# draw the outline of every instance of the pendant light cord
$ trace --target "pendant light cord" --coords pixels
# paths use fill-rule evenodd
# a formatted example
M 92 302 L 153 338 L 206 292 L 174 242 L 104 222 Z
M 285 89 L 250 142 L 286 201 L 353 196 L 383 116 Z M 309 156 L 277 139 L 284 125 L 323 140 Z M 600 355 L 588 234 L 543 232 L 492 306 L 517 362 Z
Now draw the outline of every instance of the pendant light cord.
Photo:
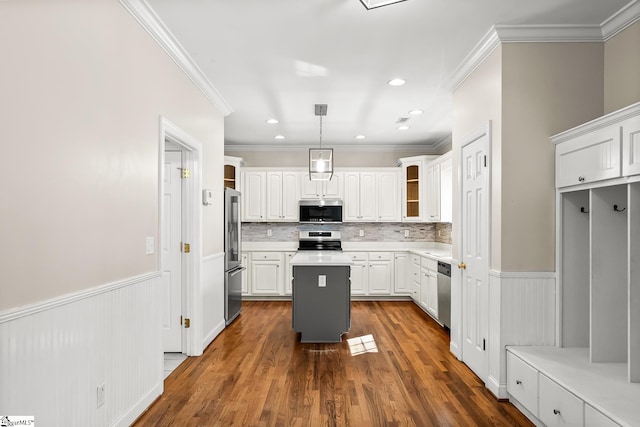
M 320 115 L 320 139 L 319 147 L 321 150 L 322 146 L 322 115 Z

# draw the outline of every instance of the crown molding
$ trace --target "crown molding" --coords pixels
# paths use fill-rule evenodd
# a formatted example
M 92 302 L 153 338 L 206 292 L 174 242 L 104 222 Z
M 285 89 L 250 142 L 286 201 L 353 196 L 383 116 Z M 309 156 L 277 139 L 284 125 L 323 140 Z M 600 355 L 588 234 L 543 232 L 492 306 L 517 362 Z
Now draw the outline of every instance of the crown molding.
M 601 24 L 603 39 L 607 41 L 631 25 L 640 20 L 640 0 L 633 0 Z
M 207 99 L 213 103 L 223 116 L 227 116 L 234 111 L 231 107 L 213 85 L 179 42 L 145 0 L 119 0 L 124 7 L 165 51 L 179 67 L 193 82 L 201 91 L 205 95 Z
M 442 145 L 441 140 L 433 146 L 427 145 L 391 145 L 387 144 L 373 145 L 335 145 L 327 148 L 332 148 L 336 152 L 344 151 L 355 152 L 363 151 L 370 152 L 387 152 L 391 151 L 396 152 L 405 151 L 412 152 L 419 151 L 425 154 L 438 154 L 436 149 Z M 225 153 L 246 152 L 280 152 L 305 151 L 311 148 L 317 148 L 317 146 L 303 145 L 291 145 L 273 146 L 257 144 L 244 144 L 242 145 L 225 145 Z M 442 139 L 446 141 L 447 137 Z
M 498 47 L 503 43 L 522 43 L 583 42 L 605 42 L 640 19 L 640 0 L 632 0 L 632 1 L 599 25 L 495 25 L 488 32 L 464 59 L 454 72 L 447 88 L 454 92 L 484 60 Z

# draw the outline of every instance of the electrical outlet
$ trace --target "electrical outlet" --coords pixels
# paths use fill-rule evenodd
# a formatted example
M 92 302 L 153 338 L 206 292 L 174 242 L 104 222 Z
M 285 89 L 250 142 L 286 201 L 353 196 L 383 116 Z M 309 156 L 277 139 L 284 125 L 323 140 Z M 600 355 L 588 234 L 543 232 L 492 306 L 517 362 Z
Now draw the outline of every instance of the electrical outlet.
M 267 229 L 267 236 L 270 237 L 272 236 L 272 229 Z
M 364 230 L 359 230 L 359 237 L 364 237 Z
M 102 384 L 97 387 L 97 406 L 98 408 L 104 405 L 105 401 L 105 384 Z
M 318 286 L 321 287 L 326 287 L 326 275 L 319 275 L 318 278 Z
M 404 233 L 404 237 L 407 238 L 409 237 L 409 230 L 405 230 Z

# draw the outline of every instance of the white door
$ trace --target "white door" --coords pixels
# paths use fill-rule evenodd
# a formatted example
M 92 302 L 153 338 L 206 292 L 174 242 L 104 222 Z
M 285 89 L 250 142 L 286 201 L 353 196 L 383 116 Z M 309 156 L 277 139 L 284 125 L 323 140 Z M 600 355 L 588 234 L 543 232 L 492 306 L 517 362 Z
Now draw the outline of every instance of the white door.
M 163 332 L 164 352 L 182 352 L 182 331 L 180 320 L 182 309 L 182 256 L 180 248 L 182 237 L 182 184 L 181 180 L 182 152 L 165 152 L 163 194 L 161 254 L 163 298 L 162 320 Z
M 463 361 L 485 382 L 488 374 L 488 360 L 486 348 L 488 347 L 488 281 L 489 259 L 489 176 L 488 159 L 489 137 L 486 132 L 484 135 L 462 148 L 461 166 L 462 170 L 461 182 L 462 192 L 462 285 L 462 319 Z

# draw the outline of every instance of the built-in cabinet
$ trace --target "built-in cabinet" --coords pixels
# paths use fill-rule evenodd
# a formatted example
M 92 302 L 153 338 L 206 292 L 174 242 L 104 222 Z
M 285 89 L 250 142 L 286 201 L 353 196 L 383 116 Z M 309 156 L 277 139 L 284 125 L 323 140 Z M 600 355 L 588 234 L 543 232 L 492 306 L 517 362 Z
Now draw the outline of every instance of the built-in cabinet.
M 389 252 L 367 252 L 345 251 L 344 253 L 350 257 L 353 263 L 351 267 L 351 295 L 390 295 L 392 292 L 392 286 L 395 277 L 394 272 L 393 253 Z
M 425 205 L 426 193 L 426 174 L 425 169 L 427 164 L 433 160 L 437 156 L 415 156 L 413 157 L 401 158 L 398 163 L 402 171 L 401 197 L 402 203 L 402 221 L 409 222 L 425 222 L 426 209 Z
M 448 153 L 430 162 L 426 167 L 426 218 L 428 222 L 452 222 L 452 191 L 453 182 L 451 153 Z
M 401 203 L 402 209 L 401 216 L 403 222 L 452 222 L 452 164 L 451 153 L 440 156 L 417 156 L 399 159 L 399 165 L 402 169 L 401 196 Z
M 420 304 L 427 312 L 429 314 L 436 319 L 438 318 L 437 271 L 437 261 L 426 257 L 422 257 L 421 262 L 421 279 Z
M 409 278 L 409 262 L 410 262 L 408 253 L 394 253 L 394 264 L 393 268 L 394 274 L 394 293 L 400 295 L 412 295 L 412 287 Z
M 372 171 L 364 171 L 360 172 L 354 171 L 344 172 L 344 190 L 345 196 L 343 210 L 343 220 L 353 222 L 372 222 L 377 220 L 377 209 L 376 172 Z
M 242 171 L 242 197 L 241 201 L 243 214 L 242 221 L 251 222 L 261 222 L 266 221 L 266 172 L 260 171 Z
M 266 220 L 274 222 L 294 222 L 298 220 L 299 192 L 299 176 L 298 172 L 292 171 L 286 171 L 278 172 L 272 171 L 266 173 L 267 186 L 266 189 Z
M 621 110 L 552 137 L 556 147 L 557 224 L 558 346 L 540 350 L 531 356 L 523 348 L 513 347 L 510 352 L 519 357 L 527 356 L 530 367 L 539 372 L 539 413 L 536 417 L 549 425 L 557 425 L 552 408 L 560 412 L 570 425 L 591 425 L 598 416 L 583 411 L 582 407 L 605 408 L 630 398 L 629 393 L 640 402 L 640 388 L 636 383 L 640 382 L 640 172 L 636 167 L 640 161 L 640 102 Z M 640 425 L 640 407 L 634 406 L 607 414 L 620 424 Z M 569 404 L 570 398 L 549 401 L 542 395 L 555 396 L 563 393 L 557 384 L 572 384 L 570 393 L 579 401 Z M 594 379 L 600 390 L 606 387 L 607 393 L 595 393 L 583 378 L 593 372 L 606 374 Z M 509 379 L 512 389 L 508 392 L 518 401 L 516 388 Z
M 230 188 L 238 190 L 241 190 L 241 167 L 243 164 L 243 159 L 241 158 L 229 156 L 224 156 L 224 188 Z
M 279 252 L 254 252 L 250 254 L 251 295 L 282 295 L 284 292 L 284 281 L 285 275 L 283 271 L 284 261 L 283 253 Z
M 322 199 L 326 198 L 337 199 L 342 199 L 344 192 L 343 188 L 344 174 L 341 172 L 335 172 L 329 181 L 310 180 L 308 171 L 301 173 L 300 190 L 300 199 Z

